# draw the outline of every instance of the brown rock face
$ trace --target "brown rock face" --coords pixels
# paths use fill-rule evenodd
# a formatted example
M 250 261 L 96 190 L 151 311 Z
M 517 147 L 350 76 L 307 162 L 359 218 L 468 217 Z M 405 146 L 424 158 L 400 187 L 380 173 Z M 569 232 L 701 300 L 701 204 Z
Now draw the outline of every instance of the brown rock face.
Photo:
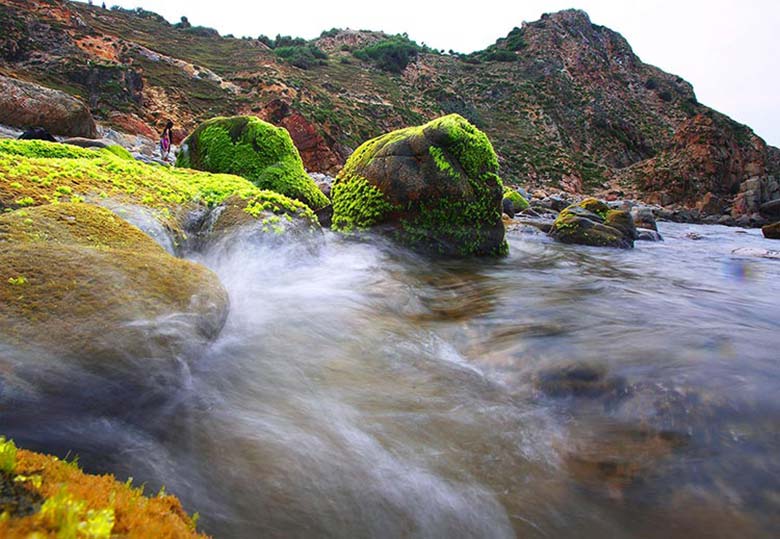
M 304 116 L 290 108 L 287 103 L 279 99 L 275 99 L 266 105 L 260 114 L 261 118 L 273 124 L 287 129 L 302 158 L 306 170 L 311 172 L 336 173 L 344 163 L 340 156 L 335 153 L 328 145 L 324 138 L 318 132 L 314 125 L 307 120 Z
M 96 125 L 88 108 L 84 103 L 60 91 L 47 88 L 27 82 L 0 75 L 0 123 L 21 127 L 43 127 L 54 135 L 77 136 L 92 138 L 97 136 Z
M 742 182 L 748 178 L 766 174 L 767 147 L 763 141 L 744 126 L 739 126 L 724 116 L 714 112 L 698 114 L 682 124 L 676 132 L 670 147 L 655 157 L 642 162 L 628 169 L 625 174 L 649 195 L 650 200 L 665 203 L 678 203 L 691 206 L 705 204 L 713 209 L 718 209 L 714 201 L 718 196 L 728 197 L 737 193 Z M 707 201 L 703 200 L 706 194 L 710 195 Z
M 159 135 L 156 131 L 145 122 L 136 116 L 132 114 L 117 112 L 112 112 L 109 116 L 109 121 L 121 131 L 127 133 L 141 135 L 155 140 Z

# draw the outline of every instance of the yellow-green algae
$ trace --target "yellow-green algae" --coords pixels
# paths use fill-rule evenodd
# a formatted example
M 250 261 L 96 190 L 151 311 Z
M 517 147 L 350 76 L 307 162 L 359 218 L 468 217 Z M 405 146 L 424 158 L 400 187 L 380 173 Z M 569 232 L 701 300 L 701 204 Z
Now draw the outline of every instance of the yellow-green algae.
M 508 245 L 504 239 L 501 221 L 501 204 L 502 183 L 498 175 L 498 159 L 487 136 L 459 115 L 451 114 L 422 125 L 400 129 L 370 140 L 358 147 L 339 174 L 333 187 L 333 228 L 342 231 L 367 228 L 384 223 L 396 223 L 400 226 L 396 236 L 404 242 L 442 252 L 454 250 L 460 255 L 493 254 L 499 255 L 508 253 Z M 433 165 L 426 180 L 435 185 L 436 195 L 402 201 L 391 199 L 390 187 L 369 178 L 368 170 L 376 159 L 397 157 L 396 152 L 423 157 L 423 150 Z M 470 192 L 469 198 L 464 197 L 463 192 Z
M 274 126 L 255 117 L 237 116 L 228 118 L 220 117 L 209 120 L 200 125 L 184 142 L 177 158 L 177 167 L 185 167 L 218 173 L 230 173 L 246 178 L 259 188 L 270 190 L 301 201 L 314 210 L 327 206 L 329 201 L 305 172 L 301 158 L 286 129 Z
M 150 350 L 160 346 L 182 346 L 181 342 L 164 335 L 155 340 L 147 331 L 132 324 L 135 320 L 152 320 L 175 313 L 187 313 L 197 320 L 190 333 L 180 338 L 193 342 L 209 340 L 220 331 L 227 312 L 228 298 L 217 277 L 210 270 L 195 263 L 173 257 L 140 230 L 103 208 L 89 204 L 60 203 L 0 214 L 0 326 L 3 340 L 15 345 L 53 351 L 61 358 L 76 358 L 92 368 L 100 370 L 105 362 L 122 361 L 129 350 L 142 357 Z
M 143 488 L 133 488 L 131 481 L 120 483 L 110 475 L 91 475 L 83 473 L 76 464 L 63 461 L 57 458 L 17 448 L 14 442 L 0 436 L 0 472 L 13 484 L 18 485 L 32 497 L 42 500 L 39 509 L 31 514 L 22 516 L 6 513 L 0 514 L 0 537 L 11 539 L 107 539 L 114 537 L 138 539 L 156 537 L 206 537 L 195 530 L 195 520 L 187 515 L 177 498 L 163 493 L 155 497 L 144 497 Z
M 197 203 L 213 206 L 234 195 L 248 201 L 248 208 L 261 208 L 276 213 L 287 213 L 317 222 L 313 212 L 301 202 L 287 198 L 275 192 L 261 190 L 244 178 L 227 174 L 216 174 L 186 169 L 176 169 L 121 159 L 106 149 L 94 150 L 41 141 L 0 140 L 0 209 L 11 209 L 53 203 L 85 200 L 92 201 L 108 198 L 145 206 L 157 211 L 160 220 L 170 225 L 171 211 L 180 206 Z
M 503 195 L 504 199 L 508 199 L 512 202 L 514 210 L 518 212 L 528 208 L 529 204 L 527 200 L 517 191 L 508 187 L 504 187 Z

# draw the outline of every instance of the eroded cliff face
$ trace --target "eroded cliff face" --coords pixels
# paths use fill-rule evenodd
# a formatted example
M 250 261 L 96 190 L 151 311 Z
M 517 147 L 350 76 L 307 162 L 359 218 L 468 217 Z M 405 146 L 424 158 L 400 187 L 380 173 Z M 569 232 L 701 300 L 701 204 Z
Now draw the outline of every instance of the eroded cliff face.
M 513 184 L 613 197 L 634 197 L 664 204 L 697 207 L 706 212 L 749 215 L 772 194 L 773 177 L 780 177 L 780 150 L 769 147 L 749 129 L 698 103 L 690 83 L 642 62 L 620 34 L 592 23 L 586 13 L 574 9 L 541 16 L 541 20 L 523 24 L 483 51 L 469 55 L 447 54 L 416 46 L 399 69 L 384 69 L 361 51 L 393 41 L 381 32 L 328 31 L 320 39 L 293 47 L 315 47 L 326 56 L 304 65 L 269 47 L 266 40 L 225 38 L 207 29 L 170 24 L 157 14 L 141 10 L 106 10 L 72 2 L 33 0 L 0 0 L 0 73 L 63 90 L 87 102 L 100 123 L 149 136 L 171 117 L 184 134 L 202 120 L 218 115 L 253 114 L 289 129 L 308 170 L 336 174 L 353 148 L 373 136 L 448 113 L 459 113 L 488 134 L 498 153 L 503 180 Z M 744 182 L 757 179 L 765 189 Z

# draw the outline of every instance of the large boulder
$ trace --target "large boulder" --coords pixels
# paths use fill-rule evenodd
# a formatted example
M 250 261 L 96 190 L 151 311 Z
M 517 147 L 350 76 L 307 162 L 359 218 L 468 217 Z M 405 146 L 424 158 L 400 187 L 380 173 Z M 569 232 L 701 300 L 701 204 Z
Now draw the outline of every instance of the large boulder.
M 634 241 L 638 236 L 630 212 L 619 210 L 612 210 L 604 203 L 592 198 L 588 198 L 579 203 L 565 208 L 559 215 L 553 224 L 550 234 L 553 238 L 563 243 L 596 246 L 624 248 L 632 248 Z
M 234 174 L 246 178 L 259 188 L 273 191 L 301 201 L 314 210 L 327 206 L 329 201 L 305 171 L 299 154 L 286 130 L 272 125 L 255 117 L 244 116 L 215 118 L 202 123 L 184 141 L 177 158 L 176 166 L 217 173 Z
M 158 369 L 170 369 L 179 359 L 199 349 L 219 333 L 227 316 L 228 296 L 215 274 L 198 264 L 173 257 L 146 235 L 108 210 L 85 203 L 61 203 L 17 210 L 0 216 L 0 341 L 17 348 L 40 350 L 65 360 L 78 362 L 92 371 L 101 372 L 106 368 L 146 376 Z
M 349 159 L 338 176 L 332 190 L 333 208 L 333 228 L 344 231 L 376 227 L 417 248 L 447 255 L 491 255 L 504 254 L 508 251 L 502 220 L 502 184 L 498 174 L 498 160 L 488 137 L 459 115 L 453 114 L 432 121 L 422 126 L 398 130 L 368 141 L 359 147 Z
M 24 81 L 0 75 L 0 123 L 20 127 L 43 127 L 51 133 L 57 135 L 93 138 L 97 137 L 97 128 L 88 107 L 82 102 L 61 91 L 48 88 Z

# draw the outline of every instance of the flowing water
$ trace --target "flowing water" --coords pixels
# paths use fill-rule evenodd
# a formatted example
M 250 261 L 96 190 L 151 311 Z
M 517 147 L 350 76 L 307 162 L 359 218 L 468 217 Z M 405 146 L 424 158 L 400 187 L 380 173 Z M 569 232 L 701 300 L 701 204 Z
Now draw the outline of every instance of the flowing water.
M 3 429 L 24 446 L 64 454 L 71 449 L 89 471 L 110 471 L 155 490 L 162 485 L 181 498 L 188 511 L 199 511 L 201 528 L 217 537 L 771 537 L 780 523 L 780 261 L 732 256 L 738 247 L 772 248 L 756 231 L 662 223 L 663 243 L 640 243 L 630 251 L 559 245 L 536 233 L 509 231 L 510 256 L 501 260 L 451 261 L 421 257 L 377 238 L 349 239 L 327 233 L 317 250 L 294 245 L 267 247 L 237 240 L 219 245 L 194 257 L 215 270 L 230 293 L 231 313 L 221 337 L 200 356 L 182 364 L 178 380 L 127 407 L 90 406 L 90 380 L 80 382 L 82 397 L 78 406 L 59 396 L 6 404 L 0 411 Z M 57 372 L 58 380 L 72 380 L 79 375 Z

